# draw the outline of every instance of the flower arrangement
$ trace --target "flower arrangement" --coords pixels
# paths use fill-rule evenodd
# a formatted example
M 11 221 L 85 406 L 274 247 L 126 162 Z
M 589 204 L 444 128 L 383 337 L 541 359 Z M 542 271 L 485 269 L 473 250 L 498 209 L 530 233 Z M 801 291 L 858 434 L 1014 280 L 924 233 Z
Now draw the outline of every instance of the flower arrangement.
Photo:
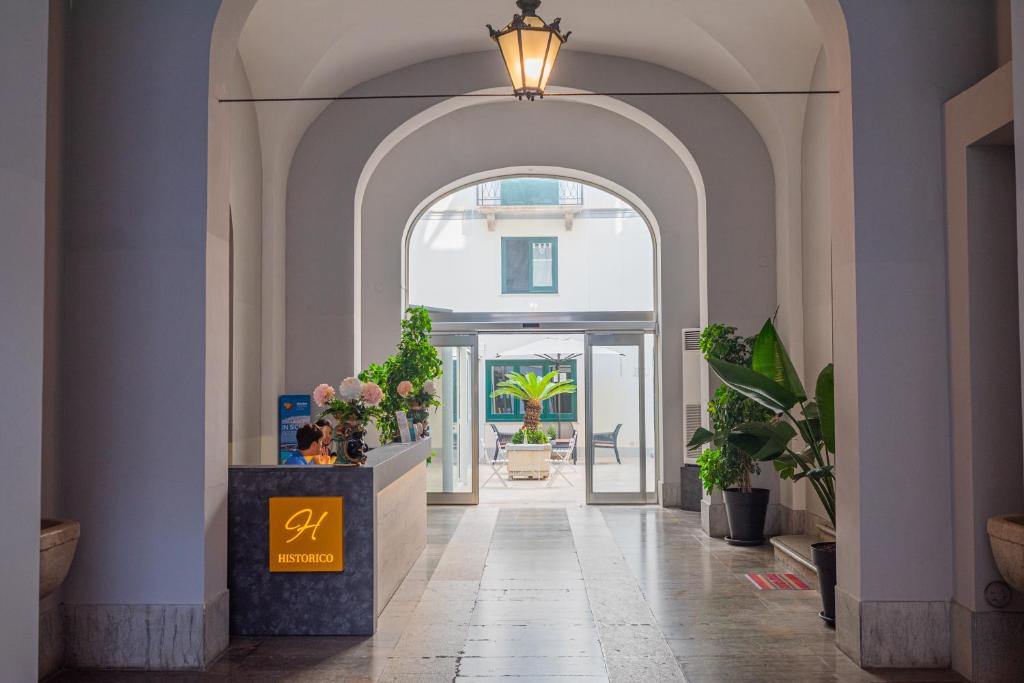
M 429 408 L 439 406 L 441 402 L 437 396 L 437 388 L 435 382 L 431 379 L 422 382 L 420 389 L 410 388 L 407 398 L 407 415 L 411 422 L 415 425 L 417 437 L 425 437 L 428 432 L 427 422 L 429 417 Z
M 313 399 L 321 409 L 318 419 L 333 417 L 336 423 L 334 439 L 339 456 L 353 462 L 360 462 L 365 460 L 366 447 L 362 440 L 367 422 L 375 413 L 383 398 L 383 390 L 375 382 L 362 382 L 356 377 L 348 377 L 341 381 L 337 391 L 329 384 L 320 384 L 313 390 Z

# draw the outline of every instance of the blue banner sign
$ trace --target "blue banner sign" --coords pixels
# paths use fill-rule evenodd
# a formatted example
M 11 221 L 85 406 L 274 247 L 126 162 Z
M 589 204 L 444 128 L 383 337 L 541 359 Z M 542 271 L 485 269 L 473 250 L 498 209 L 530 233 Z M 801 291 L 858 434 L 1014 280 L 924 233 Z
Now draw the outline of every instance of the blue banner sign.
M 311 422 L 311 401 L 309 395 L 280 395 L 278 407 L 279 423 L 279 463 L 283 463 L 291 454 L 297 450 L 296 433 L 301 426 Z

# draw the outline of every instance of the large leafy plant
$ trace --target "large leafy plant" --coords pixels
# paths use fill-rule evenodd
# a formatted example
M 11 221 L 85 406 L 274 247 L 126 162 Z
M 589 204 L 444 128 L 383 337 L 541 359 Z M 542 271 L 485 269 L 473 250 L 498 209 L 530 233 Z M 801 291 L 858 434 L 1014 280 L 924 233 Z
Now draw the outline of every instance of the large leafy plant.
M 701 480 L 705 490 L 710 494 L 714 489 L 725 490 L 734 486 L 745 492 L 750 492 L 752 488 L 751 480 L 752 474 L 759 472 L 758 462 L 746 451 L 724 439 L 719 443 L 703 451 L 698 458 Z M 772 417 L 771 411 L 727 385 L 723 384 L 718 387 L 708 406 L 711 425 L 715 432 L 726 434 L 739 425 L 750 422 L 767 421 Z M 751 366 L 753 338 L 737 335 L 735 327 L 712 323 L 701 332 L 700 349 L 705 358 L 715 358 L 746 367 Z
M 558 374 L 557 370 L 554 370 L 541 377 L 532 372 L 522 373 L 510 372 L 506 374 L 506 379 L 498 383 L 496 389 L 492 392 L 491 397 L 506 395 L 513 396 L 525 402 L 524 421 L 524 430 L 538 430 L 542 402 L 557 395 L 573 393 L 577 390 L 575 384 L 571 379 L 560 382 L 554 381 Z
M 383 444 L 399 439 L 396 412 L 407 410 L 410 396 L 431 405 L 440 405 L 437 399 L 424 390 L 424 385 L 438 377 L 442 371 L 442 363 L 438 350 L 430 343 L 431 321 L 429 314 L 425 308 L 414 306 L 406 309 L 406 316 L 402 323 L 401 339 L 396 354 L 390 357 L 382 364 L 372 364 L 358 376 L 360 380 L 375 382 L 383 390 L 383 397 L 374 413 L 374 419 Z M 410 382 L 415 392 L 405 397 L 399 394 L 398 387 L 404 381 Z
M 774 416 L 771 420 L 745 422 L 729 429 L 713 432 L 700 428 L 690 443 L 691 447 L 708 444 L 718 447 L 729 444 L 745 452 L 758 461 L 772 461 L 781 478 L 796 480 L 807 479 L 821 502 L 833 525 L 836 521 L 834 464 L 835 452 L 834 368 L 830 363 L 818 374 L 813 397 L 809 397 L 770 318 L 762 328 L 751 346 L 751 367 L 708 356 L 708 364 L 727 386 L 767 408 Z

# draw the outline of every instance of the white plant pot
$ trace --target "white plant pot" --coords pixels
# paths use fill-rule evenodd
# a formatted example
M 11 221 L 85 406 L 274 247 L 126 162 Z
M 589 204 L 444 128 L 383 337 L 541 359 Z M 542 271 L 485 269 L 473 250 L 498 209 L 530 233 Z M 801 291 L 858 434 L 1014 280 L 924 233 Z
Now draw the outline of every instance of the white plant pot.
M 507 449 L 508 461 L 507 468 L 509 479 L 547 479 L 550 472 L 550 466 L 551 448 L 550 444 L 508 444 Z

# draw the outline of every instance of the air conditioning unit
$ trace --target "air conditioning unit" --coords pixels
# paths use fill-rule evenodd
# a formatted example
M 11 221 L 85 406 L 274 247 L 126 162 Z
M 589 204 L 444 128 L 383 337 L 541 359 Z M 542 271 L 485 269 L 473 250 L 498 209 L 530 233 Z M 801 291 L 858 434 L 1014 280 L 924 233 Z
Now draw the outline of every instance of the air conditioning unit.
M 700 328 L 683 328 L 682 333 L 682 412 L 682 422 L 684 426 L 685 440 L 687 444 L 699 427 L 709 427 L 709 422 L 705 406 L 707 376 L 702 356 L 699 348 Z M 695 463 L 701 448 L 687 450 L 684 457 L 685 463 Z

